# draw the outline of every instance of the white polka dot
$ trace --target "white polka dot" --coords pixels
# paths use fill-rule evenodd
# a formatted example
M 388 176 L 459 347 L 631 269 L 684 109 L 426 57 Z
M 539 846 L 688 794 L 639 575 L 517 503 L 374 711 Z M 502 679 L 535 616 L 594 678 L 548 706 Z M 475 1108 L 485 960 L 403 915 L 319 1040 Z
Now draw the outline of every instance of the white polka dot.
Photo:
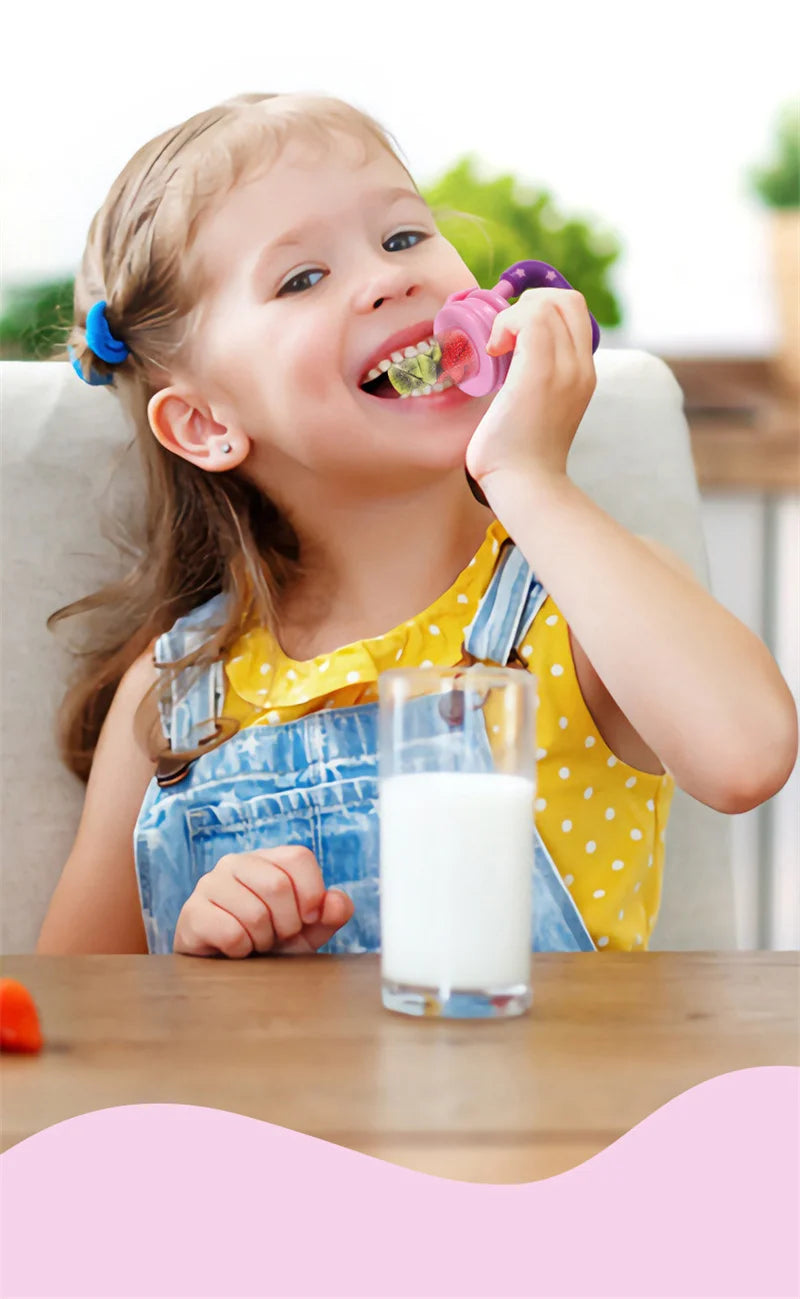
M 595 737 L 590 736 L 585 739 L 585 747 L 590 748 L 595 746 L 596 742 Z
M 564 883 L 568 888 L 573 884 L 574 880 L 574 875 L 569 874 L 564 877 Z
M 655 810 L 654 803 L 653 799 L 648 799 L 646 805 L 647 809 L 652 812 Z
M 566 833 L 570 832 L 572 829 L 572 820 L 564 820 L 561 825 L 562 831 Z
M 265 663 L 260 666 L 260 673 L 263 675 L 267 675 L 271 668 L 271 664 Z
M 278 711 L 273 710 L 267 713 L 267 721 L 271 724 L 276 724 L 280 722 L 280 715 Z
M 535 802 L 535 810 L 540 812 L 546 810 L 547 804 L 547 800 L 543 798 L 537 798 Z
M 568 719 L 565 717 L 560 717 L 559 720 L 559 727 L 562 729 L 566 729 L 568 726 Z
M 605 948 L 608 944 L 609 940 L 607 936 L 603 936 L 598 938 L 597 943 L 598 948 Z
M 230 659 L 231 664 L 240 662 L 244 660 L 244 655 L 237 655 Z
M 425 659 L 421 664 L 422 669 L 429 668 L 433 667 L 433 662 L 429 659 Z
M 548 751 L 544 748 L 537 748 L 537 760 L 541 760 L 547 757 Z
M 641 881 L 637 881 L 634 886 L 634 893 L 638 893 L 640 891 L 641 887 Z
M 477 557 L 473 557 L 470 561 L 468 565 L 469 569 L 475 565 Z
M 605 895 L 605 890 L 601 889 L 594 890 L 592 895 L 594 899 L 602 899 Z
M 636 785 L 637 781 L 637 777 L 629 777 L 625 782 L 626 788 L 632 788 Z
M 319 664 L 318 669 L 319 672 L 322 673 L 327 671 L 329 667 L 329 659 Z
M 546 625 L 552 626 L 556 625 L 559 620 L 558 615 L 552 614 L 545 619 Z
M 590 787 L 585 788 L 583 796 L 585 800 L 590 799 L 593 795 L 593 787 Z
M 607 763 L 608 767 L 612 768 L 617 765 L 618 761 L 617 757 L 613 755 L 608 758 Z
M 295 681 L 297 678 L 297 674 L 293 668 L 288 670 L 287 675 L 288 680 Z
M 529 658 L 532 653 L 532 646 L 528 644 L 523 646 L 521 652 L 521 656 L 525 658 Z
M 441 634 L 438 626 L 434 624 L 429 624 L 428 630 L 431 635 L 437 636 Z
M 640 841 L 643 837 L 642 831 L 638 829 L 633 829 L 630 833 L 631 839 L 635 841 Z
M 257 692 L 259 696 L 265 696 L 268 692 L 268 688 L 265 686 L 261 686 Z
M 331 706 L 335 703 L 335 698 L 331 697 L 326 700 L 326 707 L 330 707 Z
M 648 861 L 648 868 L 652 868 L 654 860 L 653 855 L 650 855 Z
M 625 913 L 624 909 L 619 911 L 618 916 L 618 920 L 622 921 L 624 918 Z
M 492 733 L 495 734 L 499 734 L 500 730 L 500 726 L 496 724 L 492 726 Z
M 492 554 L 497 555 L 499 548 L 499 542 L 495 538 L 492 543 Z
M 360 678 L 360 674 L 356 671 L 352 671 L 347 674 L 347 682 L 351 684 L 358 682 Z
M 611 808 L 607 808 L 605 812 L 605 819 L 609 821 L 613 820 L 615 817 L 615 809 Z
M 460 604 L 465 604 L 469 603 L 467 595 L 462 593 L 457 596 L 457 602 Z
M 564 670 L 563 666 L 558 664 L 554 664 L 550 669 L 551 673 L 554 677 L 559 677 L 563 674 Z
M 400 648 L 396 653 L 395 657 L 395 661 L 399 661 L 402 656 L 403 652 L 403 648 Z
M 637 933 L 636 937 L 636 941 L 637 945 L 641 945 L 643 940 L 641 935 Z
M 570 775 L 570 769 L 566 767 L 559 768 L 559 777 L 564 780 L 569 779 Z
M 588 841 L 585 846 L 585 849 L 588 854 L 593 854 L 596 850 L 597 845 L 595 841 Z M 599 896 L 597 893 L 595 896 Z
M 623 869 L 625 865 L 624 861 L 617 859 L 612 862 L 612 871 L 618 871 Z

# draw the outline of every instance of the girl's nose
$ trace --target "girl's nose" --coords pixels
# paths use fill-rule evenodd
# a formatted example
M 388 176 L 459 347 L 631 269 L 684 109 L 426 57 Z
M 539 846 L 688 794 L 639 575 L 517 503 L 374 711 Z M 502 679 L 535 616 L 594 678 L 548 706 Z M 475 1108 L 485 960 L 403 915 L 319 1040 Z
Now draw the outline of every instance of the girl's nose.
M 356 310 L 366 314 L 380 307 L 384 302 L 417 295 L 421 290 L 421 283 L 407 270 L 400 267 L 387 267 L 379 269 L 362 282 L 356 294 Z

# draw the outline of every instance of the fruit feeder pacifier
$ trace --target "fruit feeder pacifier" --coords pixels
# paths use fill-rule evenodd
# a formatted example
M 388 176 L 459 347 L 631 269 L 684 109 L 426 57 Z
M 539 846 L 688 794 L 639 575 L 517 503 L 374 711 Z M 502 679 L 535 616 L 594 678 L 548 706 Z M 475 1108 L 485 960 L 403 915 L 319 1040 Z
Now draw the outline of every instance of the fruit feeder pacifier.
M 500 390 L 507 376 L 514 351 L 496 357 L 488 355 L 486 349 L 496 315 L 509 306 L 509 299 L 520 295 L 525 289 L 541 287 L 571 288 L 571 284 L 555 268 L 541 261 L 527 260 L 515 263 L 505 271 L 492 290 L 470 289 L 449 296 L 435 318 L 433 345 L 428 355 L 407 358 L 391 366 L 386 373 L 394 389 L 402 396 L 424 389 L 445 377 L 470 396 L 481 397 Z M 488 505 L 485 495 L 467 470 L 466 476 L 472 494 L 482 505 Z M 598 324 L 590 312 L 592 331 L 592 352 L 596 352 L 600 337 Z
M 496 315 L 509 306 L 509 298 L 519 296 L 525 289 L 540 287 L 572 288 L 567 280 L 551 266 L 542 261 L 519 261 L 504 271 L 498 283 L 491 290 L 475 289 L 465 290 L 449 296 L 434 319 L 434 345 L 428 355 L 408 358 L 391 366 L 386 374 L 399 395 L 406 395 L 432 384 L 445 377 L 470 396 L 484 396 L 499 390 L 506 378 L 513 352 L 496 357 L 488 355 L 485 351 Z M 590 316 L 592 328 L 592 352 L 598 348 L 600 333 L 596 320 Z

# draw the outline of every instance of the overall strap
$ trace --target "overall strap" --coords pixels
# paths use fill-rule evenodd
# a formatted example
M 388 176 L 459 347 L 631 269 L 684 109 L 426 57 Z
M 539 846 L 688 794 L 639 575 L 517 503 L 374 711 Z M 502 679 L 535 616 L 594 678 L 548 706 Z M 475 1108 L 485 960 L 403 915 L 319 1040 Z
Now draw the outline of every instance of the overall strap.
M 546 593 L 519 549 L 509 538 L 505 542 L 488 587 L 480 603 L 474 619 L 465 632 L 464 649 L 476 659 L 504 666 L 516 657 L 515 652 L 536 614 L 546 598 Z
M 171 681 L 168 691 L 159 693 L 158 704 L 162 729 L 173 750 L 193 748 L 216 733 L 216 723 L 224 698 L 224 664 L 218 661 L 202 669 L 184 668 Z M 200 647 L 225 623 L 227 596 L 221 593 L 176 621 L 170 630 L 159 637 L 155 645 L 154 662 L 157 667 L 165 667 Z

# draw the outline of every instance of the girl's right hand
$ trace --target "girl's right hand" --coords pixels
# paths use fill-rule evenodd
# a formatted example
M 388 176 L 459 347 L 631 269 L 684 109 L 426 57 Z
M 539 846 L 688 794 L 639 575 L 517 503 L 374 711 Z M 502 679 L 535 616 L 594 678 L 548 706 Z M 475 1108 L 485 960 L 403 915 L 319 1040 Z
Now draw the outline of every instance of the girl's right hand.
M 347 894 L 337 889 L 326 890 L 319 864 L 312 851 L 296 845 L 223 856 L 212 870 L 201 878 L 179 914 L 173 949 L 175 953 L 202 956 L 248 957 L 251 953 L 304 954 L 314 952 L 351 918 L 355 906 Z

